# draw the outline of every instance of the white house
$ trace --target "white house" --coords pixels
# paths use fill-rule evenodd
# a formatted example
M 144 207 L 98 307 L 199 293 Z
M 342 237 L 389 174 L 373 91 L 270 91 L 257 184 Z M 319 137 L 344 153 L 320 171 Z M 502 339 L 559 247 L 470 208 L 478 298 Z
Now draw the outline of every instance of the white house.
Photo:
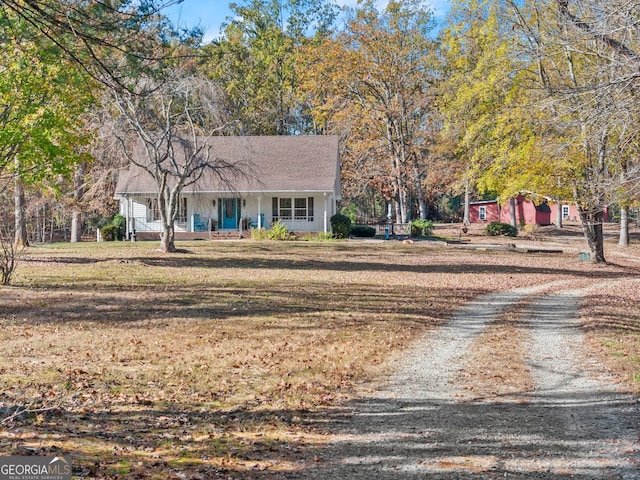
M 208 139 L 211 156 L 237 166 L 244 173 L 230 182 L 224 182 L 205 173 L 197 182 L 183 190 L 180 200 L 180 211 L 175 225 L 176 237 L 182 232 L 234 231 L 247 226 L 268 228 L 279 219 L 292 232 L 326 232 L 330 229 L 329 218 L 336 213 L 337 203 L 341 198 L 341 187 L 338 136 L 249 136 L 237 137 L 221 136 Z M 133 165 L 120 173 L 116 188 L 115 198 L 120 200 L 120 213 L 127 219 L 127 235 L 161 231 L 158 209 L 156 182 L 141 168 Z

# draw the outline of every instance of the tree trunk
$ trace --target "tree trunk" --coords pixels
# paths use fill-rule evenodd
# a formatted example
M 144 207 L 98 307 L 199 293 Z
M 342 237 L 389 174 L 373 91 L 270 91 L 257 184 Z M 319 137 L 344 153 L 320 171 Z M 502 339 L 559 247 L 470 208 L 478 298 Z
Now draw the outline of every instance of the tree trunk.
M 619 239 L 618 246 L 623 247 L 627 247 L 629 244 L 629 234 L 628 211 L 628 207 L 621 207 L 620 212 L 620 226 Z
M 74 208 L 71 214 L 71 219 L 70 242 L 74 243 L 81 241 L 82 233 L 82 213 L 78 208 Z
M 470 187 L 468 179 L 465 183 L 464 202 L 464 206 L 463 223 L 467 226 L 470 222 Z
M 407 223 L 409 217 L 408 212 L 408 192 L 403 180 L 397 176 L 396 182 L 398 191 L 397 200 L 398 215 L 396 217 L 396 223 Z
M 25 212 L 26 204 L 24 190 L 24 185 L 21 176 L 17 174 L 14 181 L 15 221 L 15 226 L 14 243 L 15 247 L 23 247 L 28 246 L 28 236 L 26 226 L 26 216 Z
M 82 162 L 77 168 L 74 175 L 74 205 L 72 209 L 72 215 L 70 239 L 72 243 L 81 241 L 82 233 L 82 212 L 80 206 L 80 202 L 82 201 L 84 194 L 84 179 L 86 172 L 86 163 Z
M 395 144 L 394 137 L 394 126 L 392 120 L 387 120 L 386 125 L 386 133 L 387 147 L 390 155 L 394 187 L 394 191 L 396 199 L 396 223 L 407 223 L 407 206 L 408 194 L 405 182 L 404 168 L 405 164 L 402 150 L 398 151 Z
M 40 233 L 40 238 L 42 243 L 46 243 L 46 226 L 47 218 L 46 205 L 43 205 L 42 208 L 41 228 Z
M 516 201 L 515 197 L 511 197 L 509 201 L 510 209 L 510 223 L 514 228 L 518 227 L 517 223 L 516 210 Z
M 427 203 L 425 199 L 420 197 L 419 202 L 419 216 L 421 220 L 426 220 L 427 218 Z
M 591 259 L 595 263 L 606 263 L 604 252 L 603 221 L 604 216 L 602 211 L 594 212 L 585 212 L 578 205 L 578 210 L 585 238 L 589 247 Z
M 562 204 L 560 200 L 557 201 L 556 223 L 556 227 L 559 228 L 563 228 L 563 221 Z
M 160 244 L 160 251 L 167 253 L 172 253 L 176 252 L 175 241 L 175 232 L 173 224 L 170 226 L 165 224 L 163 227 L 163 232 L 161 233 Z
M 50 228 L 49 233 L 49 243 L 53 243 L 53 238 L 55 222 L 55 213 L 53 208 L 51 208 Z
M 160 250 L 166 253 L 172 253 L 176 252 L 175 243 L 175 218 L 176 220 L 181 185 L 176 185 L 170 189 L 167 188 L 167 173 L 164 173 L 161 180 L 158 198 L 159 211 L 163 229 L 160 240 Z
M 414 176 L 416 188 L 416 192 L 418 201 L 418 212 L 420 220 L 426 220 L 427 216 L 427 203 L 425 199 L 424 189 L 422 182 L 422 177 L 418 169 L 414 166 Z

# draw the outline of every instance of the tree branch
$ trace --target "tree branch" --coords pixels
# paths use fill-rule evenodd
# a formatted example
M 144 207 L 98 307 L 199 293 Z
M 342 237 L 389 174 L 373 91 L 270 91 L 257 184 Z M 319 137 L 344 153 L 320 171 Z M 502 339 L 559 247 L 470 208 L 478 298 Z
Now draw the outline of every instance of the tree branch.
M 597 32 L 590 24 L 582 20 L 570 12 L 569 7 L 569 0 L 557 0 L 556 2 L 559 11 L 561 15 L 572 23 L 576 27 L 592 36 L 592 37 L 605 45 L 619 55 L 637 60 L 640 58 L 639 54 L 622 43 L 606 34 Z

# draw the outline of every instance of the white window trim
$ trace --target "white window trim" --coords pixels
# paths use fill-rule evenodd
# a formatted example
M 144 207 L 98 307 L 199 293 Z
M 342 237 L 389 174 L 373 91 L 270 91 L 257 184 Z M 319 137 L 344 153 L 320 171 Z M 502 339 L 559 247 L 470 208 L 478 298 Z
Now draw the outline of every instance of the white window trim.
M 290 197 L 274 197 L 277 202 L 277 212 L 274 211 L 274 220 L 280 219 L 286 221 L 306 221 L 313 222 L 315 217 L 315 203 L 313 197 Z M 283 201 L 287 201 L 287 206 L 283 206 Z M 288 214 L 282 215 L 283 209 Z M 300 206 L 302 201 L 304 202 L 304 207 Z M 298 208 L 296 208 L 296 201 L 298 201 Z

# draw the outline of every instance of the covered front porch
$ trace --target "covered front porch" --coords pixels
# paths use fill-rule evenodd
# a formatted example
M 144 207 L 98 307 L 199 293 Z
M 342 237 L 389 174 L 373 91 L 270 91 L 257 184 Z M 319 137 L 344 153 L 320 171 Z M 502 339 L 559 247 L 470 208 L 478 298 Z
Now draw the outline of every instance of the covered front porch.
M 330 228 L 330 217 L 336 213 L 336 199 L 332 192 L 311 192 L 209 193 L 185 193 L 180 199 L 179 210 L 175 225 L 176 238 L 186 237 L 211 238 L 211 232 L 239 233 L 254 228 L 269 228 L 278 221 L 285 225 L 290 232 L 328 232 Z M 127 239 L 157 238 L 162 229 L 156 198 L 150 195 L 124 195 L 121 200 L 121 214 L 125 217 L 127 226 Z M 187 233 L 195 235 L 182 235 Z

